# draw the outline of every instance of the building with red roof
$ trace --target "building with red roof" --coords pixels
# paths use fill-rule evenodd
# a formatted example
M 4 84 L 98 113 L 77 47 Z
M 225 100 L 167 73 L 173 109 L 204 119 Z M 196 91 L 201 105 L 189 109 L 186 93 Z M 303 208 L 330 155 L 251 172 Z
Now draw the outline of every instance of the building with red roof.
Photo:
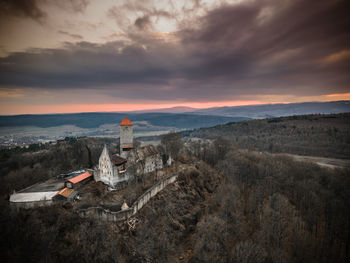
M 89 181 L 94 177 L 91 176 L 93 175 L 88 172 L 85 172 L 81 174 L 69 179 L 65 182 L 65 186 L 68 188 L 73 189 L 79 188 L 82 185 Z
M 132 122 L 126 117 L 123 117 L 125 118 L 121 121 L 120 126 L 133 126 Z
M 73 201 L 75 196 L 77 195 L 77 192 L 72 189 L 66 187 L 58 192 L 57 193 L 53 198 L 54 201 Z

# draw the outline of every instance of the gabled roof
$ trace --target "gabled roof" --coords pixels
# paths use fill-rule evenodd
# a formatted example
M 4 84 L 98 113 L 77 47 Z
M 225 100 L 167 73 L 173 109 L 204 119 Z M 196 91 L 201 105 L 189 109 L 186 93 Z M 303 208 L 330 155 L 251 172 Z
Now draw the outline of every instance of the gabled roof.
M 74 190 L 67 188 L 65 188 L 63 189 L 56 194 L 55 196 L 59 195 L 63 196 L 67 198 L 70 196 L 73 191 Z
M 116 154 L 114 154 L 111 159 L 112 159 L 113 164 L 117 166 L 121 165 L 127 162 L 127 160 Z
M 126 117 L 121 121 L 120 126 L 132 126 L 133 125 L 131 121 Z
M 74 184 L 80 182 L 85 179 L 92 176 L 89 172 L 84 172 L 86 173 L 83 173 L 75 177 L 68 180 L 70 182 Z

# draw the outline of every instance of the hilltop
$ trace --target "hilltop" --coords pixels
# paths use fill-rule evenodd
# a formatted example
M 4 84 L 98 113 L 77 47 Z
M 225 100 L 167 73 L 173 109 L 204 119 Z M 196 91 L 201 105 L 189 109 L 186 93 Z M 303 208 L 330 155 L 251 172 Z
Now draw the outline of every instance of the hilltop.
M 228 116 L 233 117 L 238 116 L 242 116 L 254 119 L 268 118 L 277 117 L 297 115 L 316 114 L 326 114 L 350 112 L 350 101 L 333 101 L 329 102 L 313 102 L 295 103 L 273 104 L 254 105 L 242 106 L 224 107 L 220 107 L 205 109 L 197 110 L 193 113 L 200 114 L 209 115 Z
M 253 120 L 236 123 L 230 123 L 207 128 L 198 129 L 181 133 L 187 137 L 194 137 L 206 139 L 213 139 L 221 137 L 235 143 L 239 148 L 260 151 L 266 151 L 274 153 L 288 153 L 304 155 L 308 155 L 350 159 L 350 113 L 344 113 L 342 114 L 333 114 L 325 115 L 319 114 L 283 117 L 258 120 Z

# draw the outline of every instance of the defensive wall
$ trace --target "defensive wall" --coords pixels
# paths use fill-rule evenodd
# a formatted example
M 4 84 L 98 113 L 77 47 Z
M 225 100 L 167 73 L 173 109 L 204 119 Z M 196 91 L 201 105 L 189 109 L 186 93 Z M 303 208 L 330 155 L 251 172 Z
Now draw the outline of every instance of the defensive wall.
M 163 179 L 155 184 L 141 195 L 133 204 L 130 208 L 114 212 L 104 208 L 100 207 L 91 207 L 84 209 L 80 209 L 77 211 L 81 217 L 86 217 L 104 221 L 113 221 L 115 222 L 125 220 L 136 214 L 144 205 L 148 203 L 151 198 L 161 191 L 168 185 L 176 181 L 178 174 L 173 174 Z

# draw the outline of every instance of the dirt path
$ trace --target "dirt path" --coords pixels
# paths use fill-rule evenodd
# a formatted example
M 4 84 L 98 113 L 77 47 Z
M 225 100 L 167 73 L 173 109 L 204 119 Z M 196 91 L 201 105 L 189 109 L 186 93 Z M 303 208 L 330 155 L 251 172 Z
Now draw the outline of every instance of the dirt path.
M 321 157 L 309 156 L 303 156 L 299 155 L 287 154 L 289 156 L 298 161 L 310 161 L 315 163 L 321 166 L 331 168 L 333 169 L 338 168 L 345 168 L 350 169 L 350 160 L 346 159 L 338 159 Z

